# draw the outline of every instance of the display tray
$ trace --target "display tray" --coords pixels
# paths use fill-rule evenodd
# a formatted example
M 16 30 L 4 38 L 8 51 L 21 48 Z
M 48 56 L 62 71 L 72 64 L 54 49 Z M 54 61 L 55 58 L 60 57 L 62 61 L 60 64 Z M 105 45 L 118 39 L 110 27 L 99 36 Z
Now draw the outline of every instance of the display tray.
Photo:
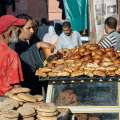
M 39 77 L 39 80 L 42 81 L 50 81 L 48 82 L 54 84 L 59 83 L 63 83 L 63 84 L 67 83 L 71 83 L 82 82 L 80 83 L 89 82 L 120 82 L 120 76 L 116 76 L 112 77 L 109 76 L 103 77 L 96 76 L 92 77 L 87 76 L 83 75 L 85 76 L 81 76 L 77 77 L 79 76 L 75 77 Z

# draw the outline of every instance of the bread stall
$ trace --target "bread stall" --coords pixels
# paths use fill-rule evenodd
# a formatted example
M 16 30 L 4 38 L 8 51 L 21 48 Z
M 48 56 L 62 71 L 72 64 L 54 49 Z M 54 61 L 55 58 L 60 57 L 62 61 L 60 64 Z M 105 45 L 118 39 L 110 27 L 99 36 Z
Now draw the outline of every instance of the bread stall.
M 119 74 L 120 76 L 120 53 L 115 51 L 111 48 L 107 49 L 100 48 L 98 45 L 94 44 L 84 44 L 82 47 L 73 49 L 64 49 L 60 51 L 57 54 L 55 59 L 48 63 L 46 67 L 38 69 L 35 74 L 39 76 L 40 81 L 48 81 L 49 83 L 47 92 L 46 103 L 53 102 L 59 107 L 57 108 L 69 108 L 74 115 L 73 116 L 73 120 L 75 116 L 77 120 L 82 120 L 82 117 L 84 118 L 83 120 L 88 120 L 86 119 L 93 120 L 119 120 L 120 118 L 120 82 L 119 84 L 120 79 Z

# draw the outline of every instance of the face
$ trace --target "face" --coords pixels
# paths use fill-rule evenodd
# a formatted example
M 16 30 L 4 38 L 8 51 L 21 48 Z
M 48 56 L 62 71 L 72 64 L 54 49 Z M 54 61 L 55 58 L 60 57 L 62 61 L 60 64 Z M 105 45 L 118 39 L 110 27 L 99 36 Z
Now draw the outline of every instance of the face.
M 11 26 L 4 34 L 4 38 L 10 43 L 19 41 L 18 40 L 18 32 L 20 29 L 20 28 L 15 26 Z
M 10 40 L 9 40 L 11 43 L 16 42 L 18 41 L 18 37 L 20 32 L 20 28 L 18 27 L 14 27 L 16 26 L 12 27 L 12 33 L 10 37 Z
M 65 35 L 70 36 L 72 32 L 71 28 L 69 27 L 63 27 L 63 31 Z
M 20 36 L 25 40 L 30 40 L 34 33 L 33 24 L 32 20 L 28 20 L 24 27 L 21 29 L 21 33 Z

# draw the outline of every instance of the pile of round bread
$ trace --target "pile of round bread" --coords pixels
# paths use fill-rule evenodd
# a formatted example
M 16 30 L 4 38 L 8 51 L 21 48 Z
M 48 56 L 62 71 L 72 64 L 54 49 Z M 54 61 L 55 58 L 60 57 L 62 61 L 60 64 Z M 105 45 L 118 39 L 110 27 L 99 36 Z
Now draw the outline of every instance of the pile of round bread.
M 59 113 L 57 109 L 54 104 L 50 103 L 43 103 L 45 104 L 41 104 L 38 106 L 37 106 L 36 110 L 37 108 L 37 119 L 40 120 L 57 120 L 58 117 L 57 117 Z
M 52 117 L 50 120 L 58 120 L 54 118 L 56 118 L 58 114 L 58 112 L 55 106 L 51 103 L 48 104 L 44 103 L 43 102 L 43 97 L 39 95 L 33 95 L 35 96 L 30 95 L 30 89 L 26 88 L 15 88 L 5 94 L 6 95 L 6 99 L 4 101 L 0 102 L 0 120 L 49 120 L 49 118 Z M 48 119 L 46 118 L 47 116 L 48 118 Z M 43 118 L 45 117 L 46 119 Z
M 70 49 L 64 49 L 60 51 L 63 56 L 61 59 L 51 61 L 47 66 L 48 67 L 40 68 L 36 71 L 36 75 L 37 75 L 40 77 L 48 77 L 46 76 L 53 77 L 68 76 L 73 77 L 77 76 L 86 75 L 91 77 L 96 76 L 103 76 L 101 77 L 110 76 L 119 76 L 120 74 L 120 52 L 115 51 L 111 48 L 106 48 L 108 49 L 101 48 L 96 44 L 86 44 L 78 48 Z

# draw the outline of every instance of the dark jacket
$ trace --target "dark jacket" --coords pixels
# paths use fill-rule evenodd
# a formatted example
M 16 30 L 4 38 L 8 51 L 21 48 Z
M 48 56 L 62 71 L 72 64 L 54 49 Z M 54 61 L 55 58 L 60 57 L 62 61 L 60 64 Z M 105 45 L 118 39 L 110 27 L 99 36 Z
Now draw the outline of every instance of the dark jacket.
M 40 67 L 43 67 L 44 57 L 44 55 L 41 49 L 39 51 L 37 48 L 35 44 L 31 45 L 30 46 L 27 42 L 19 41 L 20 42 L 10 44 L 10 47 L 16 51 L 19 55 L 21 60 L 23 72 L 24 77 L 24 81 L 23 85 L 24 87 L 28 87 L 34 91 L 33 94 L 38 88 L 40 92 L 40 85 L 39 87 L 40 82 L 39 84 L 38 79 L 35 75 L 35 71 Z

